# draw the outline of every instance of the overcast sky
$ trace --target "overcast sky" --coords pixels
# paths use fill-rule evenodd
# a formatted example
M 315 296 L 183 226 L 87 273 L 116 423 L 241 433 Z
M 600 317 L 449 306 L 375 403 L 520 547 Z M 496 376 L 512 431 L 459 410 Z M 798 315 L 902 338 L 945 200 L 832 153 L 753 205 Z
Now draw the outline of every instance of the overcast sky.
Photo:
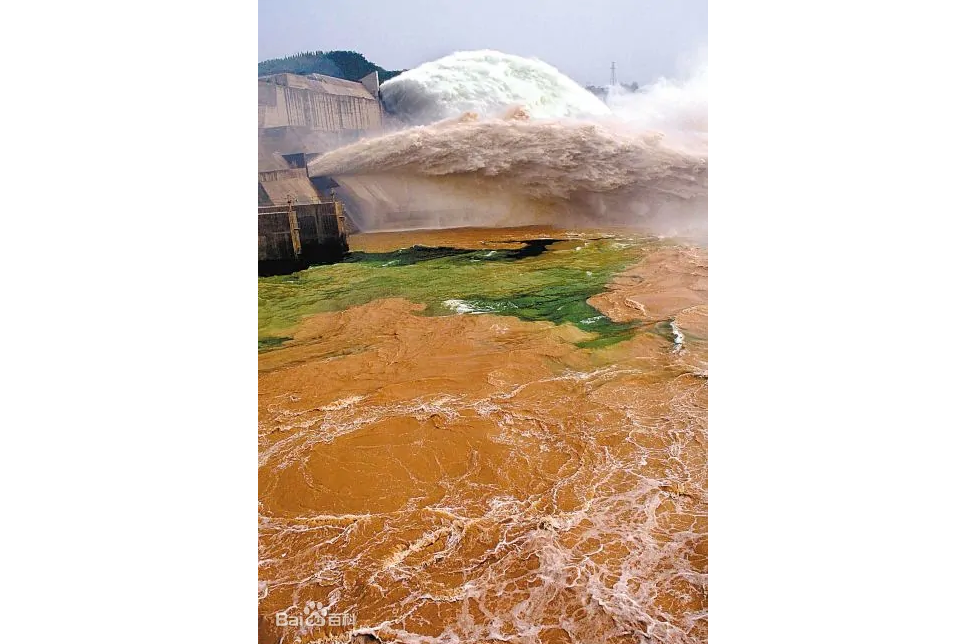
M 259 61 L 304 51 L 353 49 L 385 69 L 405 69 L 459 50 L 491 49 L 545 60 L 582 84 L 604 85 L 609 81 L 611 61 L 616 61 L 619 81 L 644 84 L 662 76 L 678 75 L 683 62 L 707 44 L 707 0 L 424 0 L 259 0 Z

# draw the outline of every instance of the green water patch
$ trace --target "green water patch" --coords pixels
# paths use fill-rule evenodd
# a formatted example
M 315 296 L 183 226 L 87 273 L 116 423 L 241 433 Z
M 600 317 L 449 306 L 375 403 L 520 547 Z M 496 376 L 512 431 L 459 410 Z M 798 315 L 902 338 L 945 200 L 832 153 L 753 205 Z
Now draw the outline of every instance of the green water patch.
M 419 245 L 387 252 L 373 253 L 356 251 L 349 253 L 344 263 L 360 263 L 384 268 L 408 266 L 419 263 L 444 258 L 462 259 L 467 262 L 500 261 L 510 261 L 539 256 L 553 244 L 565 241 L 556 239 L 533 239 L 531 240 L 512 240 L 503 243 L 519 243 L 523 246 L 518 249 L 465 249 L 449 247 L 432 247 Z
M 258 342 L 258 348 L 259 352 L 279 347 L 285 342 L 294 339 L 290 337 L 268 336 L 259 337 Z
M 579 279 L 585 275 L 562 275 L 566 282 L 517 293 L 505 299 L 499 299 L 483 296 L 472 296 L 461 299 L 444 301 L 443 305 L 451 311 L 467 313 L 488 313 L 514 316 L 527 321 L 549 321 L 559 324 L 569 323 L 584 331 L 597 334 L 596 338 L 577 344 L 583 347 L 600 347 L 630 339 L 639 325 L 635 323 L 617 323 L 587 303 L 588 299 L 604 290 L 603 285 L 593 280 Z
M 612 277 L 642 256 L 643 241 L 537 239 L 520 241 L 521 249 L 469 249 L 417 246 L 384 253 L 352 252 L 345 263 L 314 267 L 292 275 L 259 278 L 259 343 L 285 337 L 305 315 L 342 310 L 383 298 L 397 297 L 426 305 L 424 316 L 483 313 L 514 316 L 529 321 L 547 320 L 558 324 L 568 323 L 597 336 L 580 346 L 599 347 L 629 339 L 638 325 L 614 322 L 586 303 L 587 299 L 605 290 Z
M 393 251 L 376 253 L 356 251 L 349 253 L 343 262 L 362 264 L 384 268 L 408 266 L 419 263 L 444 258 L 451 258 L 473 254 L 474 250 L 445 247 L 426 247 L 417 245 L 412 247 Z

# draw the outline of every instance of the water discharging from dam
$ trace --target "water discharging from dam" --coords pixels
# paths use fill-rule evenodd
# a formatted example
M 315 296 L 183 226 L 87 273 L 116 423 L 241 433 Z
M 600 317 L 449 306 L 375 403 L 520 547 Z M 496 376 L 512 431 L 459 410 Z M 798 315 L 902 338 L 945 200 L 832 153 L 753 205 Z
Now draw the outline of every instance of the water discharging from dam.
M 542 224 L 589 226 L 629 225 L 660 234 L 704 237 L 707 211 L 707 149 L 706 72 L 701 67 L 687 83 L 662 83 L 643 92 L 612 97 L 613 109 L 548 64 L 494 52 L 471 52 L 454 55 L 403 74 L 382 86 L 383 100 L 413 126 L 329 152 L 310 164 L 309 174 L 333 176 L 343 185 L 363 230 L 469 226 L 511 226 Z
M 702 71 L 686 83 L 660 83 L 640 93 L 609 97 L 606 105 L 547 65 L 490 51 L 451 56 L 403 74 L 383 86 L 384 100 L 411 123 L 404 129 L 333 151 L 312 163 L 313 173 L 336 177 L 373 232 L 351 236 L 348 261 L 259 280 L 259 641 L 389 641 L 424 644 L 469 642 L 558 643 L 692 643 L 707 642 L 707 253 L 703 245 L 655 236 L 679 234 L 703 240 L 707 200 L 707 115 Z M 507 228 L 449 228 L 458 224 Z

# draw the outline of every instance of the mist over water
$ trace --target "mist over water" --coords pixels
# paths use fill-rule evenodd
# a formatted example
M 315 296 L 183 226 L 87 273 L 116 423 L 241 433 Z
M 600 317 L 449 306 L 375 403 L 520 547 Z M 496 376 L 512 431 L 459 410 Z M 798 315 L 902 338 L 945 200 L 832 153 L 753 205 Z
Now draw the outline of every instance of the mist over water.
M 315 160 L 308 169 L 311 175 L 376 178 L 381 190 L 386 176 L 390 200 L 405 201 L 411 210 L 452 209 L 455 201 L 471 215 L 452 225 L 523 225 L 536 223 L 570 225 L 633 225 L 651 233 L 705 239 L 707 212 L 707 64 L 699 65 L 691 77 L 679 82 L 664 79 L 633 94 L 613 88 L 607 105 L 550 65 L 497 52 L 462 52 L 404 73 L 383 86 L 384 101 L 402 120 L 419 124 L 335 150 Z M 400 198 L 391 185 L 405 182 L 406 194 Z M 379 214 L 374 214 L 371 229 L 381 229 Z
M 706 155 L 707 137 L 707 93 L 708 71 L 706 58 L 692 65 L 684 79 L 672 79 L 662 78 L 636 92 L 631 92 L 621 87 L 609 87 L 607 103 L 618 122 L 626 127 L 659 131 L 672 138 L 682 145 L 692 144 L 696 146 L 695 152 L 703 149 Z

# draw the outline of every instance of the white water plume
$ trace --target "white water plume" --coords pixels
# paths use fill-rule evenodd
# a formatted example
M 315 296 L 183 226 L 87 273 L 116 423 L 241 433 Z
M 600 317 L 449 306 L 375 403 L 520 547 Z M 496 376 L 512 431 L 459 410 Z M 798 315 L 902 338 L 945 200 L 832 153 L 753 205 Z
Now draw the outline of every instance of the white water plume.
M 570 117 L 605 115 L 611 112 L 602 101 L 552 66 L 542 61 L 487 50 L 456 53 L 420 66 L 386 82 L 381 88 L 382 98 L 388 110 L 408 121 L 423 124 L 459 116 L 467 112 L 488 116 L 497 116 L 513 105 L 523 106 L 533 118 Z
M 686 81 L 661 80 L 635 93 L 612 92 L 607 106 L 549 65 L 489 51 L 458 54 L 421 66 L 384 85 L 384 100 L 412 120 L 445 119 L 372 138 L 333 151 L 311 162 L 309 174 L 335 177 L 344 187 L 361 229 L 373 229 L 492 225 L 509 226 L 536 223 L 570 225 L 635 225 L 659 234 L 705 239 L 707 214 L 707 68 L 705 63 Z M 436 212 L 436 216 L 420 219 L 420 213 Z

